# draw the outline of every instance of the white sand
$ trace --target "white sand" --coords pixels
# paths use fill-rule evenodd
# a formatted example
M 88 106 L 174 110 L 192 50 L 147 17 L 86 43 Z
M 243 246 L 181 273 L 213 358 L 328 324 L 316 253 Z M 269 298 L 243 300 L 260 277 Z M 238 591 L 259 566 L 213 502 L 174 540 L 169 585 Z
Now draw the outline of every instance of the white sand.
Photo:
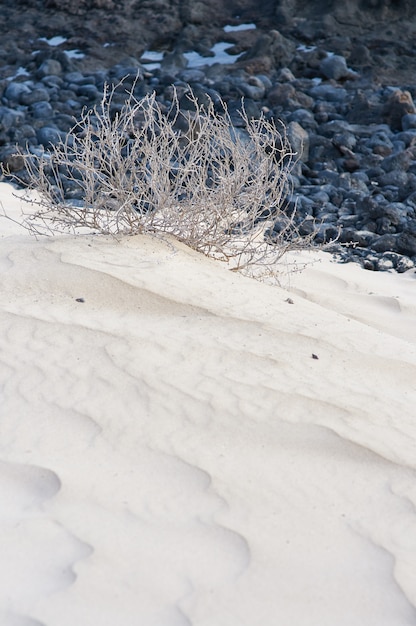
M 327 254 L 303 273 L 290 276 L 290 291 L 249 280 L 179 245 L 139 236 L 121 241 L 92 236 L 34 239 L 12 222 L 1 219 L 0 230 L 0 625 L 14 626 L 415 626 L 416 614 L 416 275 L 372 274 L 352 265 L 333 264 Z M 19 206 L 8 185 L 0 184 L 0 199 L 11 214 L 18 216 Z

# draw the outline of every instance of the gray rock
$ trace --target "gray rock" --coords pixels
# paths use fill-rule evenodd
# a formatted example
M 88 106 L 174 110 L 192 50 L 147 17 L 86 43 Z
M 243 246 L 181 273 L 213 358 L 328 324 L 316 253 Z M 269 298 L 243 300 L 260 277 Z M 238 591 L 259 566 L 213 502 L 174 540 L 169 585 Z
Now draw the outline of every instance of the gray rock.
M 205 73 L 201 70 L 194 68 L 190 68 L 192 69 L 187 69 L 179 73 L 179 78 L 186 83 L 195 83 L 199 82 L 200 83 L 204 82 L 205 78 Z
M 396 139 L 404 144 L 405 148 L 412 147 L 416 142 L 416 127 L 414 128 L 410 128 L 401 132 L 396 135 Z
M 67 84 L 83 84 L 84 82 L 84 76 L 81 72 L 77 71 L 66 72 L 63 78 Z
M 399 245 L 398 239 L 399 235 L 395 234 L 385 234 L 378 237 L 375 241 L 370 244 L 371 249 L 377 252 L 386 252 L 388 251 L 401 252 Z
M 24 105 L 31 105 L 37 102 L 44 101 L 49 101 L 50 99 L 49 91 L 46 88 L 38 87 L 27 93 L 22 93 L 20 101 Z
M 327 183 L 331 185 L 332 186 L 339 186 L 340 174 L 336 171 L 328 169 L 325 169 L 319 172 L 319 182 L 322 183 Z
M 278 84 L 273 86 L 269 92 L 267 97 L 268 103 L 272 106 L 280 105 L 286 107 L 290 101 L 294 101 L 296 98 L 296 89 L 292 84 L 288 83 L 284 83 L 282 84 Z
M 363 248 L 367 248 L 371 246 L 372 243 L 376 240 L 377 236 L 376 234 L 370 231 L 366 230 L 356 230 L 354 233 L 354 240 L 357 244 L 359 246 Z
M 380 124 L 382 117 L 383 105 L 380 99 L 380 95 L 374 92 L 361 89 L 358 89 L 350 99 L 348 110 L 346 114 L 346 118 L 349 122 L 362 125 L 367 125 Z
M 377 234 L 382 235 L 390 233 L 395 233 L 396 229 L 394 225 L 389 219 L 389 218 L 384 216 L 382 217 L 377 219 L 376 222 L 377 228 L 376 230 Z
M 374 132 L 367 142 L 368 147 L 374 150 L 376 148 L 381 146 L 384 150 L 379 152 L 379 154 L 390 154 L 394 147 L 391 139 L 392 135 L 391 131 L 379 130 Z
M 6 107 L 4 106 L 0 106 L 0 126 L 3 130 L 7 131 L 14 127 L 18 126 L 24 123 L 25 117 L 24 112 Z
M 383 108 L 383 114 L 386 121 L 393 130 L 402 130 L 402 120 L 404 116 L 409 114 L 413 115 L 416 114 L 416 108 L 411 95 L 409 91 L 399 89 L 395 89 L 389 96 Z
M 416 113 L 406 113 L 401 119 L 401 125 L 404 131 L 411 129 L 416 129 Z
M 63 114 L 71 115 L 72 116 L 76 116 L 81 111 L 82 107 L 80 101 L 74 98 L 70 98 L 59 104 L 58 110 Z M 74 119 L 72 118 L 72 119 L 74 123 Z
M 357 75 L 351 70 L 347 67 L 345 58 L 339 55 L 330 55 L 323 60 L 320 65 L 319 70 L 322 75 L 329 79 L 333 79 L 337 81 L 344 78 L 351 78 Z
M 364 221 L 369 220 L 375 220 L 378 218 L 383 217 L 386 209 L 387 203 L 384 197 L 380 194 L 375 194 L 373 195 L 366 196 L 359 201 L 357 205 L 357 210 L 360 214 Z
M 260 100 L 265 96 L 266 88 L 264 82 L 255 76 L 247 78 L 247 81 L 240 81 L 239 86 L 244 95 L 254 100 Z
M 301 235 L 306 237 L 311 235 L 315 233 L 316 231 L 316 225 L 314 217 L 310 216 L 306 216 L 304 220 L 302 220 L 298 228 L 299 232 Z
M 295 159 L 299 159 L 304 162 L 307 162 L 309 158 L 309 135 L 307 131 L 297 122 L 291 121 L 287 126 L 286 130 L 288 139 L 291 146 L 296 155 Z
M 11 81 L 5 90 L 4 95 L 6 99 L 7 99 L 9 103 L 17 103 L 22 104 L 22 97 L 31 93 L 31 91 L 28 85 L 24 83 L 20 83 Z
M 36 102 L 31 105 L 30 109 L 34 119 L 49 119 L 53 117 L 53 110 L 49 102 L 43 101 L 39 101 L 41 102 Z
M 309 160 L 316 166 L 318 161 L 324 164 L 324 169 L 332 169 L 328 167 L 330 158 L 331 159 L 339 157 L 339 151 L 334 146 L 329 138 L 317 134 L 309 133 Z M 336 170 L 335 166 L 333 169 Z
M 294 42 L 286 38 L 278 30 L 272 30 L 259 36 L 255 44 L 245 53 L 240 57 L 239 62 L 247 68 L 252 67 L 261 67 L 265 70 L 270 70 L 272 67 L 277 68 L 287 67 L 293 59 L 295 52 L 295 46 Z
M 318 99 L 330 102 L 342 102 L 346 99 L 347 95 L 347 91 L 343 88 L 334 86 L 330 84 L 323 84 L 315 86 L 308 90 L 308 95 L 315 99 Z
M 16 172 L 22 170 L 25 166 L 25 162 L 23 156 L 18 153 L 16 149 L 10 148 L 5 149 L 7 150 L 2 150 L 0 154 L 0 161 L 7 172 Z
M 37 143 L 36 138 L 36 133 L 34 128 L 29 124 L 25 123 L 19 126 L 15 126 L 9 130 L 9 135 L 10 139 L 13 143 L 14 147 L 18 145 L 25 151 L 28 145 L 33 145 Z
M 335 119 L 337 120 L 332 120 L 326 123 L 321 124 L 319 128 L 319 133 L 328 137 L 332 137 L 336 134 L 347 132 L 351 129 L 349 123 L 342 119 Z
M 394 268 L 394 263 L 392 259 L 384 256 L 383 256 L 378 260 L 377 267 L 379 271 L 386 271 L 393 270 Z
M 314 210 L 314 204 L 313 200 L 308 197 L 304 195 L 299 195 L 293 199 L 292 204 L 293 210 L 296 206 L 297 211 L 301 216 L 312 215 Z
M 397 187 L 405 187 L 408 182 L 408 176 L 406 172 L 400 169 L 394 169 L 374 178 L 381 187 L 386 187 L 390 186 Z
M 321 223 L 317 225 L 317 230 L 314 241 L 318 244 L 328 244 L 337 240 L 339 236 L 339 231 L 335 226 Z
M 277 75 L 277 80 L 279 83 L 292 82 L 296 80 L 296 79 L 292 72 L 289 68 L 285 67 L 280 69 Z
M 65 134 L 57 128 L 53 126 L 44 126 L 40 128 L 36 132 L 38 142 L 44 146 L 46 149 L 50 144 L 55 145 L 65 138 Z
M 178 74 L 182 70 L 186 68 L 188 64 L 188 61 L 184 55 L 179 52 L 172 52 L 164 56 L 161 62 L 161 71 L 164 73 L 168 73 L 173 75 Z
M 405 232 L 398 234 L 397 251 L 402 254 L 407 256 L 412 257 L 416 256 L 416 235 Z
M 76 88 L 76 92 L 78 96 L 86 97 L 88 99 L 92 101 L 94 100 L 98 100 L 100 96 L 100 94 L 97 88 L 94 84 L 81 84 Z
M 352 151 L 355 147 L 357 143 L 357 139 L 355 135 L 350 132 L 347 131 L 335 133 L 332 139 L 333 143 L 339 148 L 340 148 L 341 152 L 345 153 L 345 151 Z
M 351 65 L 360 67 L 369 66 L 372 64 L 372 60 L 371 53 L 369 49 L 366 45 L 360 42 L 353 45 L 348 60 Z
M 327 193 L 323 190 L 320 187 L 316 192 L 311 194 L 310 197 L 313 200 L 314 204 L 320 206 L 318 207 L 327 206 L 330 199 L 328 193 Z
M 62 66 L 60 62 L 54 59 L 47 59 L 41 64 L 36 73 L 38 78 L 43 78 L 50 75 L 57 75 L 57 76 L 61 75 L 63 70 Z
M 377 269 L 378 261 L 377 257 L 370 255 L 364 259 L 362 263 L 363 268 L 370 271 L 376 271 Z
M 41 81 L 46 87 L 47 88 L 55 88 L 53 87 L 60 89 L 63 85 L 63 81 L 61 77 L 57 75 L 47 75 L 42 78 Z
M 256 80 L 260 80 L 263 84 L 266 90 L 268 90 L 272 88 L 273 84 L 271 80 L 267 75 L 263 74 L 259 74 L 256 76 Z
M 395 268 L 398 273 L 403 273 L 414 268 L 415 267 L 415 263 L 409 258 L 403 255 L 399 255 L 399 257 Z
M 299 123 L 305 130 L 310 131 L 308 130 L 316 131 L 318 125 L 316 121 L 312 112 L 306 109 L 300 108 L 302 109 L 297 109 L 290 114 L 287 119 L 289 123 L 291 121 Z
M 407 171 L 409 168 L 414 158 L 410 151 L 403 150 L 385 158 L 381 161 L 380 165 L 385 172 L 389 172 L 393 170 L 400 170 Z
M 244 98 L 244 109 L 249 119 L 251 118 L 258 119 L 261 114 L 261 110 L 258 102 L 253 100 L 249 98 Z M 237 109 L 241 111 L 241 100 L 237 103 L 234 103 Z M 237 118 L 233 117 L 233 122 Z
M 389 220 L 392 225 L 397 226 L 402 225 L 406 223 L 406 219 L 410 211 L 410 207 L 409 207 L 402 203 L 391 203 L 383 207 L 383 216 Z
M 318 214 L 318 217 L 321 222 L 327 224 L 338 224 L 337 211 L 337 207 L 328 202 L 322 209 Z

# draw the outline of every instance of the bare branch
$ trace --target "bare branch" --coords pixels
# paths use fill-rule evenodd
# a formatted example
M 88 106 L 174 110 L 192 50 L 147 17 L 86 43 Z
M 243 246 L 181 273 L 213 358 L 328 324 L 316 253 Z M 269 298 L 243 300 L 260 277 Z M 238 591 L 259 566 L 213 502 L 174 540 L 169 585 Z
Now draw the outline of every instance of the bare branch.
M 285 135 L 280 134 L 272 122 L 264 118 L 250 119 L 242 106 L 241 114 L 246 130 L 234 128 L 224 101 L 219 115 L 213 101 L 201 106 L 191 90 L 188 94 L 193 111 L 181 111 L 175 89 L 169 110 L 165 110 L 152 93 L 137 101 L 133 94 L 134 88 L 127 95 L 125 104 L 115 115 L 111 106 L 115 91 L 106 89 L 101 104 L 85 112 L 65 140 L 41 155 L 23 154 L 30 187 L 38 190 L 40 196 L 35 213 L 26 218 L 25 225 L 33 233 L 77 232 L 83 226 L 105 234 L 169 233 L 195 250 L 230 263 L 231 268 L 255 274 L 254 268 L 275 265 L 287 250 L 311 245 L 312 235 L 307 238 L 300 236 L 295 213 L 286 211 L 285 198 L 290 189 L 290 174 L 295 156 Z M 70 201 L 68 192 L 76 186 L 83 201 Z M 277 221 L 284 226 L 279 230 L 274 228 Z

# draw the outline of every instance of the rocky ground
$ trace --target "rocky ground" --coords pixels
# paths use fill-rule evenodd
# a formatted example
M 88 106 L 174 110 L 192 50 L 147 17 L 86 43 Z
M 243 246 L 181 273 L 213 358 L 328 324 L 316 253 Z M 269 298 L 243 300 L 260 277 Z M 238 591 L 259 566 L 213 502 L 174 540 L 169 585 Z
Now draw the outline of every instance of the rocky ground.
M 306 235 L 315 223 L 319 224 L 318 243 L 330 240 L 339 230 L 345 258 L 358 260 L 369 269 L 406 271 L 416 263 L 416 110 L 413 100 L 416 96 L 414 36 L 416 25 L 408 2 L 334 2 L 330 13 L 325 13 L 318 2 L 240 2 L 238 12 L 233 3 L 158 2 L 129 2 L 120 11 L 120 4 L 112 0 L 45 4 L 34 0 L 1 7 L 0 136 L 0 160 L 17 174 L 22 162 L 14 156 L 16 144 L 34 151 L 64 138 L 83 108 L 99 103 L 106 82 L 113 83 L 128 74 L 127 85 L 138 75 L 137 96 L 155 90 L 161 103 L 169 103 L 172 83 L 184 91 L 189 84 L 200 98 L 225 99 L 234 120 L 243 96 L 249 116 L 265 115 L 285 124 L 291 141 L 301 158 L 292 176 L 293 193 L 289 200 L 289 210 L 295 209 Z M 226 64 L 212 63 L 212 48 L 219 42 L 228 42 L 231 55 Z M 142 56 L 147 49 L 164 54 L 160 67 L 146 65 Z M 207 65 L 188 63 L 186 53 L 194 51 L 206 58 Z M 225 25 L 237 26 L 242 23 L 254 23 L 256 28 L 223 30 Z

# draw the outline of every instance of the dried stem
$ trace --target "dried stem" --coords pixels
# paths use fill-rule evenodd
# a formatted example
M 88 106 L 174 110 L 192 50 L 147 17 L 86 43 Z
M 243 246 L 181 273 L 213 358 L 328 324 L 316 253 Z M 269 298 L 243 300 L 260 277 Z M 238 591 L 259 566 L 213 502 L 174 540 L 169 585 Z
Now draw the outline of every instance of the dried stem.
M 118 113 L 112 115 L 112 106 L 115 90 L 106 90 L 100 105 L 86 111 L 65 140 L 41 155 L 23 154 L 30 186 L 39 192 L 36 212 L 26 218 L 25 225 L 33 233 L 76 232 L 82 226 L 105 234 L 168 233 L 198 251 L 218 259 L 229 261 L 232 269 L 248 269 L 276 263 L 287 250 L 310 245 L 312 237 L 306 238 L 299 235 L 295 213 L 287 210 L 284 199 L 290 189 L 289 180 L 295 156 L 285 135 L 279 134 L 273 122 L 264 119 L 250 119 L 242 106 L 241 115 L 246 129 L 242 131 L 233 127 L 226 105 L 222 101 L 220 114 L 212 101 L 202 106 L 190 90 L 188 94 L 192 111 L 181 112 L 175 90 L 170 109 L 165 111 L 152 93 L 137 101 L 133 94 L 134 87 L 128 94 L 124 105 Z M 81 191 L 82 203 L 68 200 L 68 193 L 75 185 Z M 277 233 L 272 228 L 278 219 L 281 227 Z

